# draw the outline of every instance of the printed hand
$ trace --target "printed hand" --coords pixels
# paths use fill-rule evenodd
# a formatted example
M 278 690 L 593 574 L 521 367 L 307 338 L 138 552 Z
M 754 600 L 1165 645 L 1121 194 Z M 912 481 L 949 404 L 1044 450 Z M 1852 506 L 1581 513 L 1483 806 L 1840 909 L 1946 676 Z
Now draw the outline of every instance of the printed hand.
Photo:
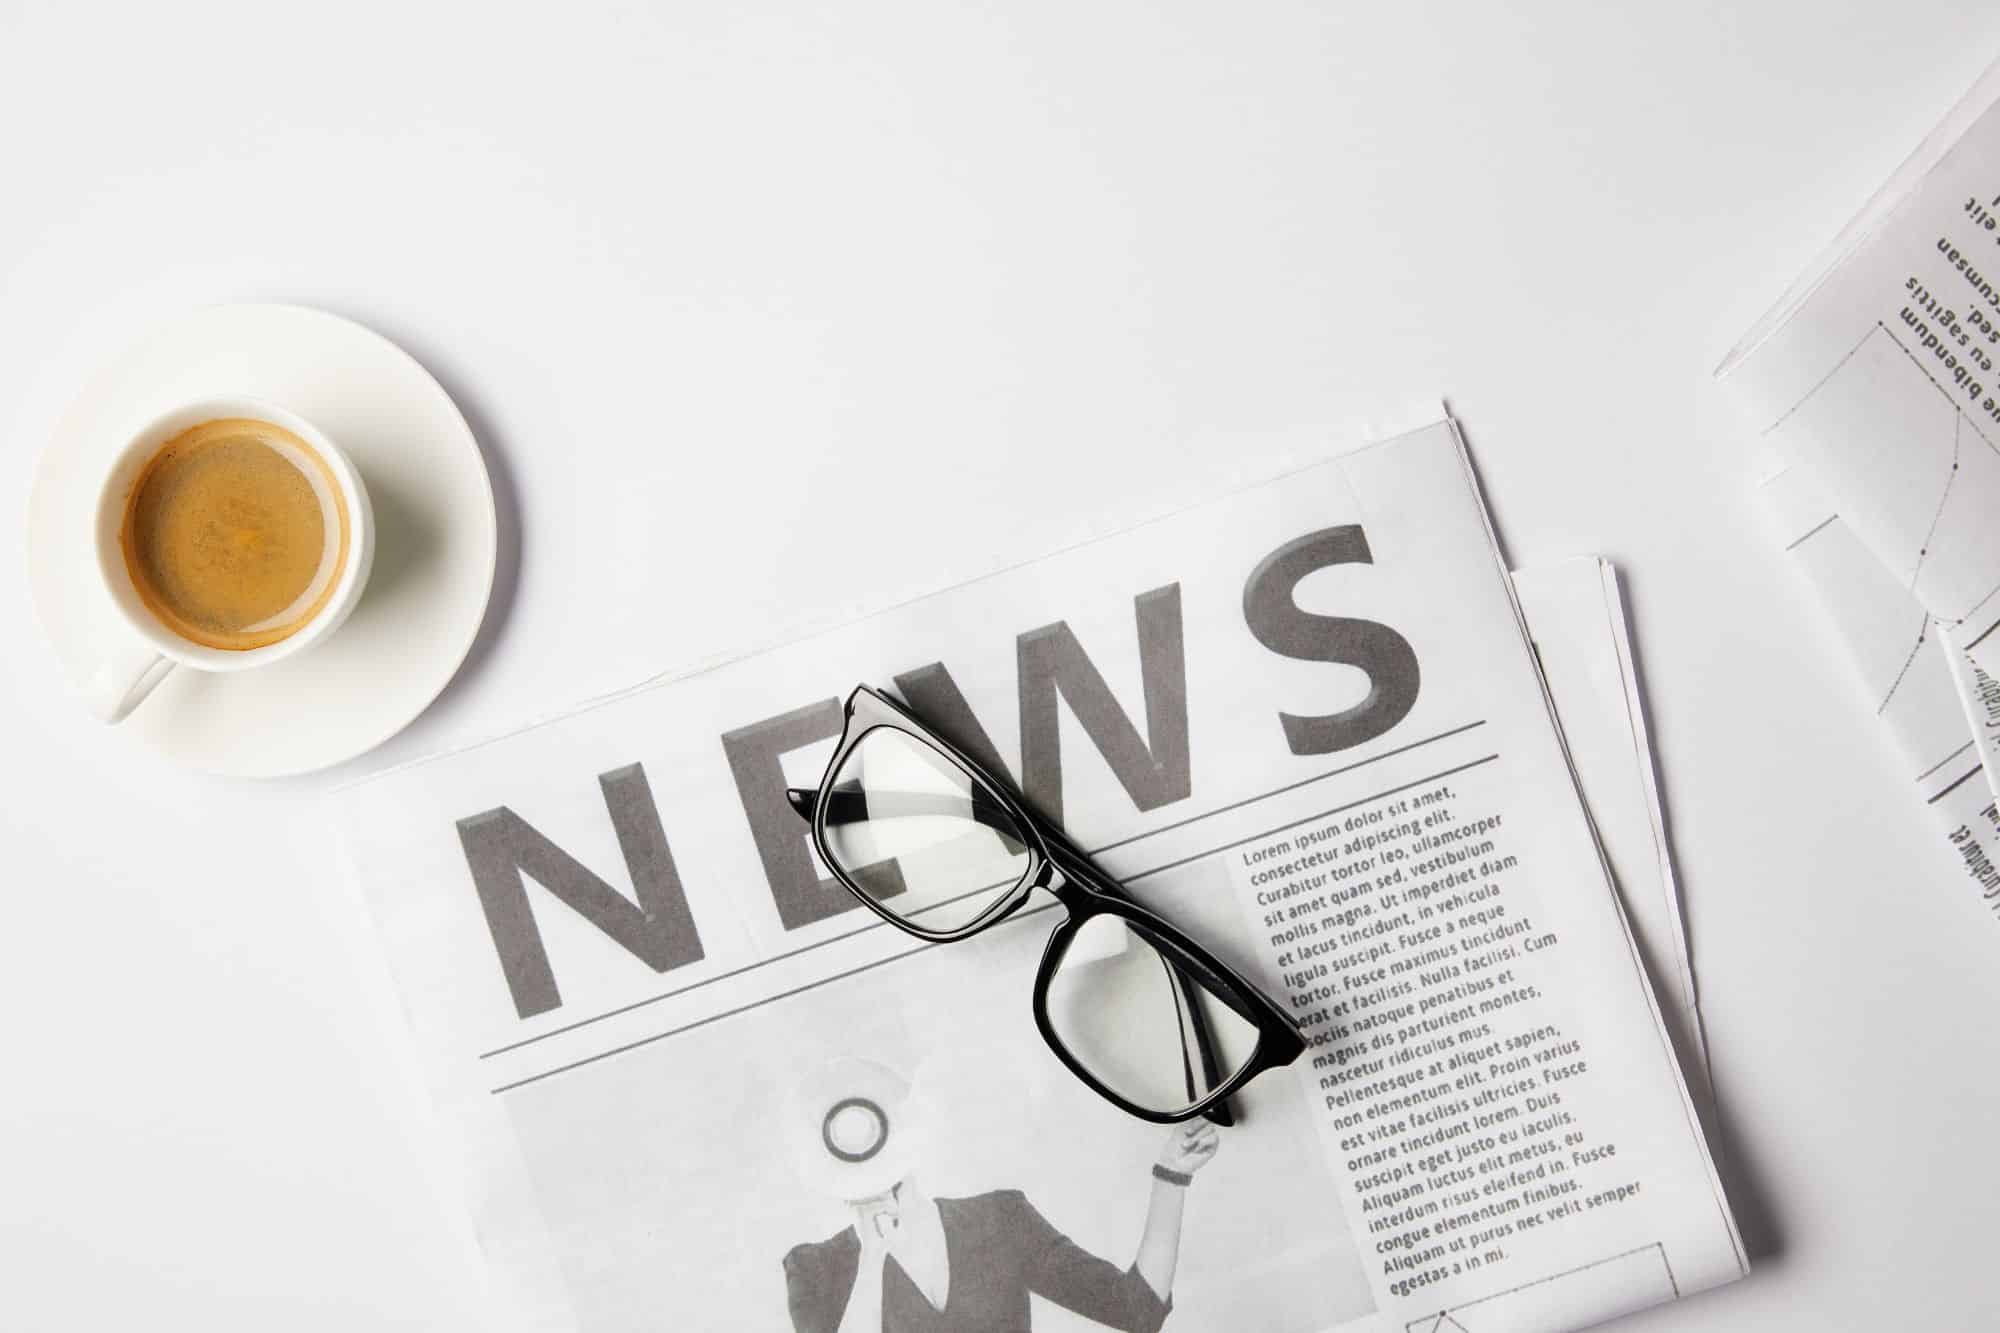
M 898 1206 L 893 1196 L 855 1203 L 855 1228 L 861 1244 L 860 1262 L 864 1266 L 879 1266 L 891 1252 L 899 1227 Z
M 1157 1163 L 1171 1170 L 1191 1175 L 1197 1172 L 1213 1158 L 1219 1144 L 1218 1127 L 1211 1122 L 1199 1119 L 1172 1127 Z

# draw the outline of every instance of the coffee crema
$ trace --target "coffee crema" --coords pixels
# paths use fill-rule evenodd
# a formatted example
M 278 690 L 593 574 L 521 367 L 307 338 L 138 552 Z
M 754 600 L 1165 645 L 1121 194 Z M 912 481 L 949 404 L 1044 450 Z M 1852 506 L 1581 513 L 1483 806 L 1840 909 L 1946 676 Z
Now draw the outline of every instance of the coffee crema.
M 129 492 L 119 536 L 126 566 L 141 601 L 170 631 L 194 643 L 218 649 L 245 651 L 280 642 L 311 622 L 330 598 L 349 556 L 349 522 L 337 480 L 326 462 L 301 437 L 275 424 L 246 417 L 204 421 L 166 442 L 144 466 Z

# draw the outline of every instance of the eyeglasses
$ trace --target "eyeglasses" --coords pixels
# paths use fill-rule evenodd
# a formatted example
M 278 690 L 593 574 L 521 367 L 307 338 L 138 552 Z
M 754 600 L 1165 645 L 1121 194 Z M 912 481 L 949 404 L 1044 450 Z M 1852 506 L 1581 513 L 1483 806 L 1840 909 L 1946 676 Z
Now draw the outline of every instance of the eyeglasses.
M 1297 1026 L 1276 1003 L 1201 946 L 1131 898 L 1051 823 L 1032 814 L 1009 788 L 893 700 L 863 685 L 847 698 L 843 732 L 819 789 L 789 791 L 791 805 L 811 822 L 813 842 L 840 883 L 887 922 L 926 941 L 949 942 L 967 938 L 1012 917 L 1038 888 L 1051 892 L 1068 914 L 1048 940 L 1036 978 L 1033 1005 L 1037 1026 L 1054 1052 L 1076 1076 L 1121 1109 L 1146 1120 L 1169 1124 L 1201 1116 L 1232 1124 L 1227 1098 L 1257 1074 L 1294 1061 L 1306 1044 Z

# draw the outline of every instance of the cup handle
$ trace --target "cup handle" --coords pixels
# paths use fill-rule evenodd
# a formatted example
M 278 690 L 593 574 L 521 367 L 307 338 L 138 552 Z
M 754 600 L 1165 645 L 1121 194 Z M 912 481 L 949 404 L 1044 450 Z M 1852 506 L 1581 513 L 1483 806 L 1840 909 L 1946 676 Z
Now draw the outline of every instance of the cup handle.
M 103 722 L 113 724 L 121 722 L 148 697 L 175 666 L 175 662 L 147 646 L 134 644 L 125 648 L 94 672 L 86 691 L 91 710 Z

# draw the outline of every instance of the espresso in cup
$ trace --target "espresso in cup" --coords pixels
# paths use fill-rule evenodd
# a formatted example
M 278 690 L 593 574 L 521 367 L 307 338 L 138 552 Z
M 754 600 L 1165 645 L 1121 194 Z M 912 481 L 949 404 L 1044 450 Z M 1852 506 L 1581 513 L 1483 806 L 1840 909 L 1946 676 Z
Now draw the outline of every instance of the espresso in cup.
M 330 464 L 294 431 L 250 416 L 203 421 L 170 438 L 145 463 L 129 492 L 118 538 L 133 591 L 161 625 L 185 640 L 213 649 L 247 651 L 282 642 L 308 625 L 323 611 L 339 584 L 354 541 L 338 478 Z

